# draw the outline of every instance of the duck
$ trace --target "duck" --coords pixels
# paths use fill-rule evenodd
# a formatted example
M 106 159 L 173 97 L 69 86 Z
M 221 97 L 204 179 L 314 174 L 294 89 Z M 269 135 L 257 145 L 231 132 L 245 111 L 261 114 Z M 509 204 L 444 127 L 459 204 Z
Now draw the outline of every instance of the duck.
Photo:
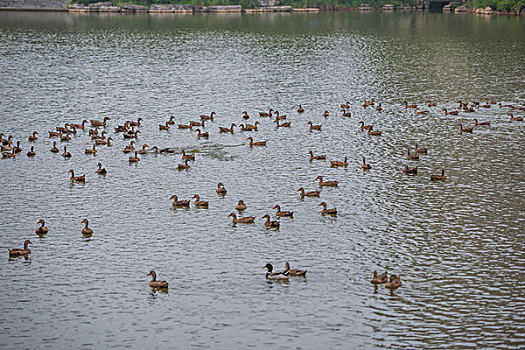
M 200 129 L 196 129 L 195 131 L 199 134 L 197 134 L 198 138 L 203 138 L 208 139 L 209 137 L 209 133 L 207 132 L 202 133 Z
M 275 111 L 276 117 L 275 121 L 276 120 L 285 120 L 287 119 L 287 115 L 283 115 L 281 116 L 279 112 L 280 111 Z
M 262 117 L 272 117 L 273 110 L 271 109 L 270 108 L 268 113 L 264 112 L 259 112 L 259 116 Z
M 12 152 L 2 152 L 2 157 L 5 158 L 15 158 L 16 156 L 16 154 L 14 148 L 12 148 Z
M 351 113 L 350 111 L 346 111 L 345 109 L 340 110 L 342 111 L 342 116 L 345 117 L 351 117 Z
M 360 121 L 361 127 L 362 132 L 364 130 L 371 130 L 373 129 L 373 125 L 366 125 L 365 126 L 364 121 Z
M 418 148 L 418 145 L 416 141 L 415 146 L 414 152 L 420 154 L 427 154 L 428 152 L 428 148 Z
M 253 125 L 251 124 L 241 124 L 241 130 L 246 131 L 258 131 L 258 125 L 260 124 L 257 120 Z
M 172 205 L 174 207 L 189 207 L 190 205 L 190 200 L 178 200 L 178 199 L 177 195 L 173 195 L 169 198 L 173 200 Z
M 491 108 L 491 104 L 480 104 L 479 107 L 486 108 Z
M 37 154 L 36 153 L 34 150 L 34 146 L 31 146 L 31 150 L 27 152 L 27 156 L 29 157 L 33 157 Z
M 31 244 L 33 243 L 29 240 L 25 240 L 24 243 L 24 248 L 22 249 L 18 248 L 12 249 L 8 249 L 9 251 L 9 257 L 12 258 L 17 257 L 30 255 L 31 251 L 28 247 L 29 244 Z
M 324 160 L 326 159 L 326 155 L 314 155 L 312 151 L 311 150 L 309 151 L 310 157 L 310 161 L 317 160 Z
M 390 281 L 385 284 L 385 288 L 390 288 L 388 289 L 394 290 L 402 286 L 401 277 L 402 276 L 391 275 L 390 277 Z
M 266 277 L 268 279 L 285 279 L 285 280 L 289 279 L 289 275 L 290 275 L 289 271 L 273 271 L 273 265 L 269 263 L 266 264 L 266 265 L 261 268 L 263 269 L 267 268 Z
M 132 128 L 133 129 L 129 130 L 123 134 L 123 136 L 125 139 L 129 139 L 138 138 L 138 133 L 140 133 L 140 130 L 136 130 L 136 131 Z
M 349 109 L 350 107 L 350 102 L 348 101 L 347 100 L 345 104 L 341 104 L 340 107 L 342 109 Z
M 184 164 L 178 164 L 177 167 L 178 170 L 186 170 L 190 168 L 190 165 L 188 163 L 189 161 L 188 160 L 184 160 Z
M 232 213 L 229 214 L 228 217 L 232 217 L 233 224 L 242 223 L 244 223 L 249 224 L 254 223 L 255 217 L 245 217 L 237 218 L 236 214 L 232 212 Z
M 197 194 L 196 194 L 191 198 L 196 200 L 194 201 L 195 206 L 199 207 L 203 207 L 208 208 L 209 204 L 209 202 L 208 201 L 204 201 L 200 200 L 200 196 Z
M 459 113 L 459 111 L 450 111 L 450 112 L 445 108 L 444 108 L 441 110 L 445 112 L 445 115 L 450 115 L 457 116 Z
M 58 137 L 62 136 L 61 135 L 61 133 L 60 132 L 48 131 L 49 135 L 49 138 Z
M 347 167 L 348 165 L 348 161 L 346 156 L 345 155 L 344 161 L 330 161 L 331 165 L 331 167 Z
M 173 119 L 176 118 L 172 115 L 166 123 L 168 125 L 173 125 L 175 124 L 175 120 Z
M 378 103 L 380 104 L 376 107 L 376 110 L 380 113 L 381 113 L 383 108 L 382 107 L 382 103 Z
M 430 100 L 427 101 L 427 106 L 430 107 L 436 106 L 438 105 Z
M 510 113 L 510 121 L 522 121 L 525 119 L 522 117 L 514 117 L 512 113 Z
M 281 217 L 293 217 L 294 213 L 293 211 L 281 211 L 281 209 L 280 205 L 276 205 L 272 208 L 275 209 L 277 209 L 276 216 Z
M 200 119 L 204 121 L 205 120 L 211 120 L 213 123 L 214 117 L 216 114 L 216 113 L 212 111 L 209 116 L 205 115 L 200 115 Z
M 71 153 L 67 151 L 67 147 L 65 145 L 64 148 L 64 152 L 62 153 L 62 157 L 66 158 L 70 158 L 71 157 Z
M 267 145 L 267 141 L 260 141 L 254 142 L 252 137 L 250 137 L 246 139 L 250 141 L 250 147 L 257 146 L 265 146 Z
M 322 115 L 322 116 L 326 118 L 327 117 L 329 116 L 329 112 L 326 110 L 325 110 Z
M 374 275 L 372 280 L 371 281 L 372 284 L 382 284 L 387 282 L 388 280 L 388 275 L 386 271 L 383 274 L 379 275 L 378 275 L 377 271 L 374 271 Z
M 304 196 L 311 197 L 319 197 L 320 195 L 320 191 L 313 191 L 305 192 L 304 188 L 300 187 L 297 191 L 300 191 L 301 198 L 306 197 Z
M 288 261 L 286 261 L 285 264 L 285 269 L 284 271 L 288 272 L 290 276 L 298 276 L 305 277 L 307 272 L 307 270 L 291 269 Z
M 85 175 L 83 175 L 75 176 L 74 173 L 73 169 L 70 169 L 69 172 L 71 175 L 70 180 L 73 182 L 81 182 L 85 183 Z
M 68 125 L 72 127 L 72 128 L 84 130 L 85 129 L 85 125 L 87 122 L 87 120 L 83 120 L 81 124 L 75 124 L 71 123 Z
M 178 128 L 181 129 L 192 129 L 193 127 L 194 126 L 183 124 L 178 124 Z
M 155 271 L 151 270 L 147 276 L 152 276 L 152 280 L 149 282 L 149 286 L 153 288 L 166 289 L 167 289 L 169 285 L 167 281 L 157 281 L 156 279 L 156 275 Z
M 406 159 L 410 160 L 419 161 L 419 154 L 417 153 L 412 153 L 411 155 L 410 150 L 411 149 L 407 149 L 407 152 Z
M 365 157 L 362 157 L 363 162 L 361 166 L 363 170 L 370 170 L 372 168 L 371 165 L 366 163 Z
M 216 193 L 219 195 L 223 195 L 223 196 L 227 194 L 227 190 L 226 189 L 222 183 L 218 183 Z
M 482 122 L 478 122 L 477 118 L 474 118 L 475 126 L 490 126 L 491 124 L 491 122 L 490 121 Z
M 232 123 L 230 127 L 230 128 L 223 127 L 219 127 L 219 132 L 222 133 L 229 133 L 233 134 L 234 132 L 234 127 L 237 125 L 234 123 Z
M 137 152 L 137 153 L 142 155 L 147 153 L 147 152 L 146 148 L 150 146 L 146 144 L 143 144 L 142 147 L 142 149 L 138 151 Z
M 421 110 L 418 108 L 415 109 L 417 115 L 428 115 L 430 112 L 427 110 Z
M 383 131 L 375 130 L 369 130 L 368 133 L 369 136 L 381 136 L 382 132 Z
M 515 106 L 507 104 L 506 105 L 502 105 L 502 103 L 498 103 L 499 108 L 505 107 L 508 108 L 512 108 Z
M 472 127 L 468 128 L 463 128 L 461 123 L 459 124 L 460 128 L 460 133 L 464 133 L 463 132 L 467 133 L 471 133 L 473 132 L 473 128 Z
M 83 229 L 82 230 L 82 235 L 86 237 L 91 237 L 93 234 L 93 230 L 88 227 L 88 219 L 84 218 L 81 222 L 82 223 L 85 225 Z
M 430 175 L 430 179 L 434 181 L 442 181 L 446 180 L 447 177 L 446 177 L 444 169 L 442 169 L 441 175 L 436 174 L 432 174 Z
M 291 127 L 291 122 L 287 122 L 282 124 L 279 123 L 279 119 L 277 119 L 273 122 L 277 124 L 277 128 L 284 127 Z
M 244 210 L 248 207 L 247 206 L 244 202 L 243 200 L 239 200 L 237 205 L 236 205 L 235 209 L 239 211 L 239 212 Z
M 71 137 L 66 134 L 61 134 L 60 137 L 60 141 L 63 142 L 69 142 L 71 139 Z
M 130 123 L 131 127 L 132 126 L 140 127 L 141 126 L 141 122 L 143 119 L 139 117 L 136 122 L 132 121 Z
M 193 127 L 203 127 L 204 129 L 205 125 L 205 119 L 202 119 L 201 122 L 194 121 L 190 121 L 189 125 Z
M 132 140 L 129 145 L 124 148 L 123 153 L 130 153 L 134 151 L 134 143 L 136 143 Z
M 304 109 L 300 104 L 298 110 L 297 108 L 297 113 L 302 114 L 300 113 L 304 113 L 305 110 Z
M 42 219 L 40 219 L 37 224 L 38 224 L 42 225 L 40 226 L 36 229 L 35 233 L 40 236 L 46 235 L 48 233 L 48 229 L 45 225 L 45 221 Z
M 323 206 L 323 209 L 321 213 L 324 215 L 326 214 L 333 215 L 337 214 L 337 209 L 335 208 L 331 208 L 327 209 L 327 205 L 326 202 L 322 202 L 321 201 L 320 206 Z
M 125 125 L 118 125 L 115 129 L 115 133 L 126 132 L 129 130 L 129 126 L 130 122 L 128 121 L 127 121 L 123 124 Z
M 93 120 L 89 121 L 91 122 L 91 126 L 94 127 L 101 126 L 105 128 L 106 126 L 107 121 L 111 119 L 110 118 L 106 116 L 107 117 L 104 117 L 103 121 Z
M 159 130 L 162 131 L 164 130 L 165 131 L 169 130 L 170 126 L 167 121 L 165 124 L 166 125 L 159 125 Z
M 128 163 L 135 163 L 140 161 L 140 158 L 138 158 L 138 153 L 139 152 L 135 151 L 135 155 L 130 157 L 129 157 L 128 161 L 130 162 Z
M 336 180 L 328 181 L 323 181 L 323 177 L 321 176 L 316 176 L 318 177 L 314 180 L 316 181 L 319 180 L 319 186 L 322 187 L 326 186 L 329 187 L 337 187 L 340 181 L 334 181 Z
M 16 153 L 20 153 L 22 150 L 20 146 L 20 141 L 17 141 L 16 146 L 13 147 L 13 151 Z
M 100 162 L 97 164 L 98 168 L 96 171 L 97 174 L 102 175 L 106 175 L 107 173 L 106 169 L 104 168 L 102 168 L 102 164 Z
M 91 138 L 93 140 L 104 140 L 106 136 L 106 134 L 107 134 L 105 130 L 103 130 L 101 134 L 102 135 L 92 135 Z
M 7 139 L 3 139 L 2 137 L 2 144 L 3 146 L 10 145 L 11 145 L 12 141 L 12 135 L 9 135 Z
M 85 154 L 92 154 L 96 155 L 97 151 L 96 148 L 96 144 L 93 144 L 93 148 L 91 149 L 85 149 Z
M 29 142 L 33 142 L 39 139 L 38 138 L 36 135 L 38 134 L 38 131 L 34 131 L 32 134 L 32 135 L 29 136 L 28 139 Z
M 307 124 L 309 125 L 309 130 L 311 131 L 315 130 L 319 130 L 320 131 L 322 127 L 322 125 L 318 124 L 320 125 L 314 125 L 310 120 Z
M 405 165 L 403 169 L 403 172 L 408 175 L 413 175 L 417 174 L 417 171 L 418 167 L 415 167 L 411 168 L 407 166 L 409 165 Z
M 102 139 L 98 139 L 94 141 L 95 145 L 105 145 L 109 147 L 111 147 L 111 141 L 113 140 L 112 137 L 110 137 L 106 140 Z
M 195 161 L 195 155 L 193 154 L 186 154 L 184 150 L 181 151 L 182 156 L 182 160 Z
M 269 214 L 267 214 L 262 217 L 264 220 L 264 218 L 266 219 L 265 223 L 264 223 L 267 228 L 279 228 L 280 226 L 280 222 L 278 221 L 271 221 L 271 218 Z
M 59 150 L 56 146 L 56 141 L 53 142 L 53 146 L 50 150 L 50 152 L 54 153 L 58 153 L 59 151 Z
M 369 106 L 374 106 L 375 102 L 375 99 L 373 98 L 369 101 L 365 100 L 363 104 L 364 109 L 365 108 Z
M 408 105 L 408 103 L 405 99 L 403 102 L 403 103 L 406 109 L 407 108 L 416 108 L 419 106 L 416 104 Z

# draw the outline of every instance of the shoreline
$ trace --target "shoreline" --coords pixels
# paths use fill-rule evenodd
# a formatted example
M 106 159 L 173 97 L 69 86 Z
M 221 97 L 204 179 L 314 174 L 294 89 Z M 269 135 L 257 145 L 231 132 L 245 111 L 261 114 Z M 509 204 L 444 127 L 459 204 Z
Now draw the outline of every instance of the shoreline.
M 248 14 L 267 13 L 287 13 L 285 12 L 306 13 L 341 12 L 383 12 L 387 13 L 396 12 L 421 12 L 430 11 L 430 8 L 424 8 L 407 5 L 402 7 L 398 7 L 391 5 L 385 5 L 379 8 L 374 8 L 370 6 L 350 7 L 319 7 L 297 8 L 289 6 L 272 6 L 256 8 L 243 8 L 239 5 L 196 6 L 176 4 L 156 4 L 149 7 L 137 5 L 126 5 L 122 7 L 103 4 L 98 6 L 87 6 L 79 4 L 72 4 L 67 7 L 29 7 L 25 8 L 17 7 L 0 7 L 0 11 L 11 12 L 60 12 L 97 14 L 102 13 L 106 14 L 110 13 L 121 14 L 147 13 L 156 15 L 161 14 L 187 14 L 210 13 L 216 14 L 233 13 L 244 13 Z M 525 8 L 519 13 L 493 10 L 488 7 L 484 9 L 479 8 L 471 9 L 461 5 L 457 8 L 450 8 L 450 5 L 446 5 L 440 13 L 447 14 L 471 14 L 489 16 L 508 16 L 521 17 L 525 16 Z

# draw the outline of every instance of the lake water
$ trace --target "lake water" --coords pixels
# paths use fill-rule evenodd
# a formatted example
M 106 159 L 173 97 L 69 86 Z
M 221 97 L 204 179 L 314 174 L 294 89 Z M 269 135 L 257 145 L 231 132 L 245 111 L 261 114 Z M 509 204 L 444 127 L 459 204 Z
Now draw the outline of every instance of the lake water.
M 478 108 L 476 112 L 445 115 L 440 109 L 458 110 L 458 100 L 483 102 L 485 98 L 521 107 L 525 101 L 525 22 L 522 18 L 422 13 L 353 13 L 233 15 L 90 15 L 59 13 L 1 12 L 0 17 L 0 132 L 21 141 L 22 153 L 15 159 L 0 159 L 0 280 L 0 348 L 243 348 L 274 349 L 425 348 L 523 348 L 525 344 L 525 289 L 523 285 L 525 218 L 525 122 L 510 122 L 509 107 Z M 67 147 L 73 156 L 69 161 L 49 151 L 53 143 L 46 133 L 63 123 L 102 118 L 109 115 L 107 131 L 115 139 L 112 147 L 100 146 L 96 156 L 83 154 L 92 145 L 86 130 L 73 136 Z M 133 166 L 122 150 L 130 142 L 112 131 L 116 125 L 140 117 L 144 119 L 137 143 L 177 150 L 177 154 L 146 154 Z M 168 132 L 157 128 L 173 114 L 177 123 L 187 123 L 215 110 L 216 119 L 206 125 L 210 140 L 198 139 L 195 132 L 172 127 Z M 308 269 L 307 278 L 292 278 L 287 282 L 267 281 L 262 266 L 269 262 L 281 270 L 286 260 L 294 267 Z M 296 213 L 293 219 L 282 218 L 280 230 L 267 230 L 261 218 L 277 204 Z M 370 282 L 374 270 L 402 275 L 403 286 L 392 293 L 381 284 L 376 290 Z M 197 194 L 211 203 L 209 209 L 173 209 L 169 198 L 174 194 L 185 200 Z M 260 120 L 259 132 L 219 134 L 217 127 L 243 123 L 242 111 L 250 114 L 249 124 Z M 338 188 L 322 188 L 321 198 L 300 198 L 297 188 L 318 189 L 315 177 L 341 181 Z M 255 225 L 233 225 L 228 216 L 240 198 L 249 206 L 242 216 L 256 216 Z M 287 115 L 293 127 L 277 129 L 271 119 L 257 116 L 270 108 Z M 152 269 L 171 284 L 167 294 L 150 290 L 148 273 Z M 8 259 L 7 248 L 22 247 L 24 239 L 32 240 L 30 259 Z M 181 149 L 195 152 L 196 160 L 188 171 L 177 171 Z M 417 162 L 405 160 L 406 150 L 416 142 L 430 151 Z M 35 159 L 27 158 L 29 133 L 39 130 Z M 460 135 L 458 124 L 473 126 L 473 118 L 493 123 Z M 358 127 L 360 119 L 383 132 L 381 137 L 369 136 Z M 338 217 L 321 216 L 321 200 L 338 209 Z M 86 174 L 86 184 L 70 184 L 68 170 Z M 95 235 L 89 240 L 81 236 L 83 218 L 88 218 Z M 50 230 L 45 238 L 38 238 L 34 232 L 41 217 Z M 423 116 L 403 107 L 403 99 L 431 112 Z M 267 148 L 248 147 L 247 136 L 269 141 Z M 364 99 L 382 103 L 383 112 L 361 107 Z M 352 117 L 343 119 L 338 105 L 350 101 Z M 347 155 L 349 168 L 331 168 L 328 160 L 341 160 Z M 418 176 L 407 176 L 401 171 L 404 165 L 419 166 Z M 308 151 L 327 155 L 327 161 L 309 161 Z M 215 192 L 218 182 L 223 182 L 229 193 L 221 198 Z M 98 161 L 109 171 L 105 178 L 94 173 Z M 428 179 L 445 168 L 447 180 L 443 182 Z M 307 121 L 323 125 L 321 132 L 308 132 Z M 359 166 L 364 155 L 373 168 L 365 173 Z M 437 107 L 426 107 L 427 100 L 436 101 Z M 524 116 L 524 111 L 512 110 L 515 116 Z M 299 103 L 307 112 L 296 113 Z

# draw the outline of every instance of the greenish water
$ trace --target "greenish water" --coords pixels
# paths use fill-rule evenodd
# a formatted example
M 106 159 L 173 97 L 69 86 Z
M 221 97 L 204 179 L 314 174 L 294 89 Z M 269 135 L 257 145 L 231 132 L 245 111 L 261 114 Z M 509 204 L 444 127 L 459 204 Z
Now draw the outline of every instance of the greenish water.
M 235 15 L 87 15 L 62 13 L 0 12 L 0 132 L 21 141 L 22 153 L 15 159 L 0 159 L 0 246 L 5 254 L 0 266 L 0 348 L 248 348 L 272 349 L 425 348 L 522 348 L 524 344 L 524 288 L 522 284 L 525 221 L 524 122 L 510 122 L 509 108 L 481 108 L 458 116 L 444 115 L 441 108 L 458 109 L 458 100 L 483 102 L 485 98 L 521 107 L 525 102 L 525 22 L 521 18 L 422 13 L 351 13 Z M 92 145 L 87 132 L 79 132 L 67 146 L 73 156 L 69 161 L 49 152 L 52 142 L 46 134 L 60 124 L 110 116 L 107 131 L 115 140 L 113 147 L 100 147 L 96 157 L 83 154 Z M 146 154 L 133 166 L 121 150 L 130 142 L 112 129 L 138 116 L 144 118 L 137 144 L 173 148 L 176 154 Z M 160 132 L 158 126 L 174 115 L 177 123 L 187 123 L 215 110 L 218 116 L 203 129 L 211 134 L 209 140 L 198 139 L 195 132 L 173 128 Z M 284 282 L 266 281 L 262 268 L 268 261 L 280 269 L 288 259 L 293 267 L 308 269 L 307 277 Z M 393 292 L 369 284 L 374 270 L 403 275 L 403 287 Z M 295 212 L 294 219 L 282 219 L 279 231 L 266 229 L 261 218 L 276 205 Z M 187 200 L 197 193 L 211 204 L 209 209 L 173 209 L 170 203 L 171 194 Z M 318 189 L 316 176 L 342 181 L 338 188 L 322 188 L 321 198 L 300 198 L 297 188 Z M 243 216 L 257 216 L 255 225 L 233 225 L 228 215 L 241 198 L 249 205 Z M 268 118 L 259 118 L 257 113 L 272 108 L 288 115 L 293 127 L 277 129 Z M 260 121 L 259 132 L 218 133 L 218 126 Z M 148 286 L 150 269 L 171 283 L 168 294 L 153 292 Z M 30 258 L 9 260 L 6 248 L 21 247 L 26 238 L 33 242 Z M 196 160 L 188 171 L 177 171 L 181 150 L 195 150 Z M 430 151 L 418 162 L 406 160 L 406 150 L 416 142 Z M 474 126 L 473 118 L 492 122 L 490 127 L 475 127 L 473 134 L 459 133 L 459 124 Z M 25 155 L 30 146 L 26 139 L 33 130 L 40 131 L 33 160 Z M 89 240 L 82 238 L 80 221 L 87 216 L 95 235 Z M 43 239 L 35 236 L 36 222 L 43 217 L 51 232 Z M 382 137 L 371 137 L 359 129 L 360 120 L 383 132 Z M 70 183 L 68 169 L 86 174 L 86 185 Z M 337 218 L 321 216 L 321 200 L 338 209 Z M 430 112 L 421 116 L 401 105 L 405 99 Z M 266 148 L 248 147 L 246 140 L 250 134 L 256 140 L 269 140 Z M 444 168 L 448 177 L 445 182 L 431 182 L 429 176 Z M 328 160 L 340 160 L 348 156 L 348 169 L 331 168 Z M 405 164 L 419 167 L 417 176 L 407 177 L 401 170 Z M 383 106 L 382 112 L 360 106 L 372 98 Z M 351 118 L 341 118 L 339 106 L 349 100 Z M 327 155 L 327 161 L 309 161 L 308 151 Z M 216 195 L 217 182 L 224 183 L 229 192 L 224 198 Z M 94 174 L 98 161 L 109 171 L 105 178 Z M 321 132 L 308 132 L 307 121 L 324 125 Z M 364 173 L 359 166 L 364 155 L 373 169 Z M 427 100 L 436 101 L 438 107 L 426 107 Z M 247 122 L 240 117 L 245 110 L 251 117 Z M 299 103 L 307 112 L 296 114 Z M 524 116 L 524 111 L 512 110 L 515 116 Z

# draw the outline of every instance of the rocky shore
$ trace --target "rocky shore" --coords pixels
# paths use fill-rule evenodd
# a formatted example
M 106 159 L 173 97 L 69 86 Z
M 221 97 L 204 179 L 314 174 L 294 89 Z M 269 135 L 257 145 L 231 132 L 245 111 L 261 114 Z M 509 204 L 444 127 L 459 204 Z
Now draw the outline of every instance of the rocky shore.
M 297 12 L 344 11 L 382 11 L 386 12 L 401 11 L 424 10 L 428 8 L 428 4 L 421 2 L 414 6 L 408 5 L 400 6 L 396 6 L 392 4 L 386 4 L 378 8 L 372 7 L 369 3 L 364 3 L 357 7 L 340 7 L 336 6 L 317 8 L 297 8 L 290 6 L 280 6 L 278 0 L 260 0 L 258 8 L 243 8 L 239 5 L 194 6 L 187 4 L 152 4 L 150 7 L 132 4 L 125 4 L 121 6 L 114 6 L 112 2 L 98 2 L 87 5 L 75 3 L 67 4 L 66 0 L 0 0 L 0 10 L 39 11 L 67 11 L 75 13 L 138 13 L 163 14 L 173 13 L 182 14 L 189 14 L 201 12 L 216 13 L 232 13 Z M 470 13 L 484 15 L 512 15 L 525 16 L 525 9 L 522 9 L 519 13 L 496 11 L 489 7 L 481 9 L 472 9 L 462 5 L 457 7 L 454 3 L 443 6 L 443 13 Z

